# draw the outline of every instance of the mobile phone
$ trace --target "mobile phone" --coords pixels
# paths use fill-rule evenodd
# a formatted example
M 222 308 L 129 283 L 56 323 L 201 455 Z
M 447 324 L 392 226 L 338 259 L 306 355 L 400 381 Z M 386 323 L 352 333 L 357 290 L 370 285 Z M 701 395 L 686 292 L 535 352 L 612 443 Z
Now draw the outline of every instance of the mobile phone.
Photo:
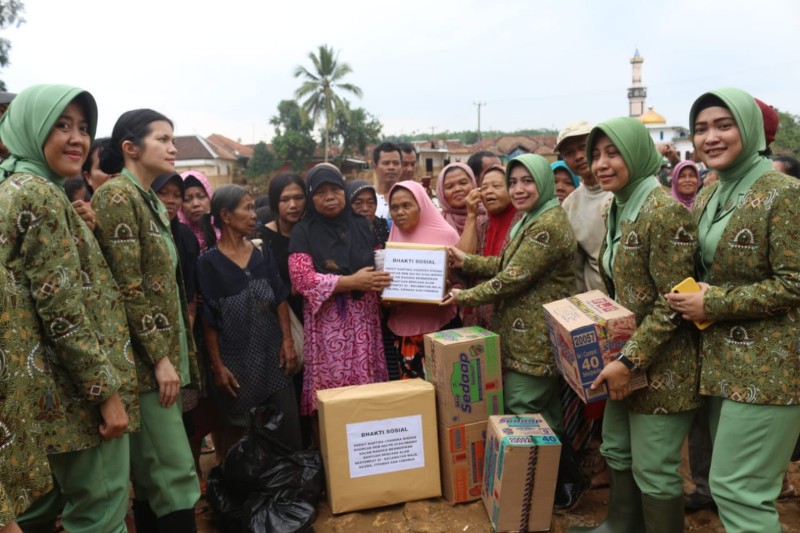
M 672 288 L 672 292 L 679 293 L 689 293 L 700 292 L 701 289 L 697 282 L 691 277 L 688 277 L 676 285 Z M 712 321 L 693 321 L 699 330 L 704 330 L 714 323 Z

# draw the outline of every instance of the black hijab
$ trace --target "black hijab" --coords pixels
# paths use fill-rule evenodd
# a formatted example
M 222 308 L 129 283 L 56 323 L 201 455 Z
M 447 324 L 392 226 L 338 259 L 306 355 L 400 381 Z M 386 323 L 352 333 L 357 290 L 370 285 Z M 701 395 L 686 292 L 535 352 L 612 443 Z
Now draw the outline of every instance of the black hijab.
M 308 201 L 304 218 L 297 223 L 292 230 L 289 248 L 290 253 L 305 253 L 311 255 L 316 272 L 327 274 L 350 275 L 365 267 L 374 266 L 374 251 L 378 244 L 378 240 L 366 218 L 353 213 L 349 199 L 345 194 L 345 207 L 337 217 L 325 217 L 316 211 L 313 201 L 314 192 L 323 184 L 328 183 L 345 189 L 345 180 L 337 168 L 327 162 L 315 166 L 308 174 L 306 180 Z

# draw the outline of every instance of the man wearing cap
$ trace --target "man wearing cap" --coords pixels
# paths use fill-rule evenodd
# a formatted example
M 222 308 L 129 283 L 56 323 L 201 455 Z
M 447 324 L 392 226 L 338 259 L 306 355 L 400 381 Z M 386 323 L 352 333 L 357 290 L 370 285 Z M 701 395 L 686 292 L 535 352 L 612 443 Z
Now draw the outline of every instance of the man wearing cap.
M 572 172 L 579 176 L 582 184 L 564 200 L 562 206 L 566 212 L 578 243 L 576 262 L 577 293 L 598 289 L 607 292 L 599 272 L 598 259 L 601 245 L 605 236 L 605 228 L 604 217 L 613 197 L 611 193 L 602 191 L 591 171 L 586 156 L 586 147 L 588 135 L 592 128 L 591 124 L 586 121 L 578 121 L 568 125 L 559 132 L 555 148 Z

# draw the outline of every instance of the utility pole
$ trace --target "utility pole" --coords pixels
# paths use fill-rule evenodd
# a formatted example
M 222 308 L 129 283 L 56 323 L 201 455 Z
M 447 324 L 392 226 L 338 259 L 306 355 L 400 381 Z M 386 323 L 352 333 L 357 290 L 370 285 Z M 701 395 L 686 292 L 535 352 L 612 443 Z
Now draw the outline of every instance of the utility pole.
M 477 107 L 478 117 L 478 126 L 477 130 L 478 138 L 478 143 L 482 140 L 480 120 L 481 114 L 481 107 L 487 105 L 486 102 L 474 102 L 473 104 Z

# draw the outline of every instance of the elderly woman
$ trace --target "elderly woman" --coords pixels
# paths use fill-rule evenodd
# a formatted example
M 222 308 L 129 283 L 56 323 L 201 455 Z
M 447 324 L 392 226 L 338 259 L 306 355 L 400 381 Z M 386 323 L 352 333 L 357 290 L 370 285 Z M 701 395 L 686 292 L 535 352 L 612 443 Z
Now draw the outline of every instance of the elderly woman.
M 390 191 L 389 198 L 393 223 L 388 242 L 410 243 L 451 246 L 455 245 L 459 238 L 457 232 L 448 224 L 437 210 L 421 185 L 411 181 L 402 181 L 394 185 Z M 425 377 L 424 370 L 424 351 L 423 336 L 429 333 L 461 326 L 456 306 L 451 304 L 443 307 L 429 304 L 405 303 L 396 303 L 391 305 L 388 327 L 396 336 L 396 348 L 402 358 L 401 365 L 402 377 L 407 378 Z
M 135 495 L 133 508 L 138 531 L 194 531 L 194 506 L 200 495 L 198 481 L 178 401 L 180 388 L 199 381 L 178 254 L 173 238 L 166 209 L 152 189 L 152 183 L 159 175 L 174 172 L 175 148 L 173 142 L 173 125 L 167 117 L 148 108 L 124 112 L 116 122 L 108 148 L 101 153 L 101 169 L 108 174 L 118 174 L 95 191 L 92 204 L 97 214 L 96 235 L 113 275 L 123 292 L 124 307 L 131 332 L 131 355 L 136 365 L 142 423 L 141 431 L 131 436 L 131 479 Z
M 697 164 L 690 160 L 679 162 L 672 171 L 671 180 L 672 197 L 679 202 L 691 212 L 701 183 Z
M 352 208 L 355 213 L 365 217 L 372 225 L 373 229 L 378 237 L 381 247 L 384 247 L 389 235 L 389 226 L 387 220 L 381 217 L 376 217 L 377 203 L 377 195 L 375 187 L 366 181 L 362 180 L 355 180 L 355 181 L 347 183 L 346 188 L 347 197 Z
M 766 147 L 763 118 L 753 97 L 742 90 L 727 88 L 704 93 L 694 103 L 690 112 L 690 125 L 696 152 L 702 161 L 719 175 L 718 183 L 704 186 L 692 213 L 698 225 L 700 293 L 666 295 L 673 309 L 689 320 L 709 320 L 715 323 L 701 332 L 700 393 L 707 397 L 713 448 L 709 480 L 711 492 L 727 532 L 756 531 L 770 533 L 782 531 L 775 505 L 785 470 L 800 431 L 800 358 L 796 349 L 800 331 L 796 309 L 800 306 L 800 261 L 797 222 L 800 217 L 800 190 L 797 180 L 773 170 L 770 160 L 760 154 Z
M 693 256 L 696 245 L 695 228 L 688 212 L 660 187 L 656 177 L 662 161 L 647 130 L 638 120 L 625 117 L 605 121 L 592 129 L 587 142 L 587 156 L 593 173 L 603 190 L 612 192 L 614 199 L 608 214 L 606 236 L 601 252 L 601 269 L 609 295 L 635 314 L 637 328 L 622 350 L 618 360 L 607 364 L 591 387 L 607 383 L 610 398 L 605 407 L 601 452 L 606 459 L 611 471 L 611 496 L 607 518 L 595 531 L 621 530 L 659 532 L 683 532 L 684 504 L 680 471 L 681 449 L 700 401 L 697 391 L 697 353 L 692 328 L 671 311 L 662 295 L 694 272 Z M 639 368 L 647 373 L 649 387 L 630 392 L 631 370 Z
M 285 443 L 296 450 L 301 447 L 298 417 L 291 376 L 295 369 L 296 359 L 289 321 L 288 286 L 283 283 L 269 247 L 262 245 L 257 249 L 247 238 L 253 232 L 256 222 L 253 198 L 242 186 L 224 185 L 213 194 L 210 214 L 205 214 L 201 223 L 209 248 L 198 260 L 197 277 L 203 300 L 203 323 L 204 335 L 214 377 L 214 394 L 224 425 L 215 444 L 224 454 L 243 434 L 248 424 L 248 410 L 268 403 L 284 414 L 281 430 Z M 222 236 L 217 242 L 211 220 Z
M 308 202 L 305 217 L 293 227 L 289 250 L 289 271 L 293 286 L 304 298 L 304 386 L 300 409 L 303 416 L 316 414 L 316 391 L 336 387 L 386 381 L 387 373 L 381 334 L 378 293 L 391 284 L 389 273 L 374 271 L 374 250 L 380 245 L 367 219 L 353 213 L 347 201 L 344 178 L 334 165 L 323 163 L 314 167 L 306 177 Z
M 555 182 L 549 162 L 539 155 L 524 155 L 511 160 L 505 172 L 512 204 L 525 215 L 511 230 L 509 243 L 499 256 L 484 257 L 466 254 L 455 248 L 449 248 L 454 267 L 461 267 L 465 274 L 491 278 L 468 290 L 453 289 L 443 303 L 470 306 L 494 303 L 495 309 L 492 321 L 492 330 L 500 334 L 504 370 L 504 400 L 506 411 L 514 414 L 541 413 L 558 436 L 565 442 L 559 394 L 560 385 L 546 327 L 542 305 L 570 295 L 575 282 L 572 266 L 576 244 L 571 228 L 554 192 Z M 587 488 L 587 482 L 581 473 L 570 446 L 563 446 L 555 504 L 559 508 L 572 508 Z
M 480 224 L 486 212 L 480 202 L 479 192 L 475 192 L 472 196 L 472 211 L 468 199 L 471 192 L 478 189 L 476 178 L 468 165 L 461 163 L 451 163 L 443 168 L 437 179 L 436 188 L 437 198 L 444 218 L 461 236 L 465 230 Z
M 4 307 L 15 337 L 2 343 L 6 354 L 0 379 L 14 381 L 4 387 L 10 396 L 0 396 L 0 418 L 14 414 L 13 424 L 0 419 L 0 460 L 5 496 L 0 498 L 0 526 L 13 528 L 14 516 L 33 503 L 34 507 L 19 519 L 21 526 L 35 530 L 37 517 L 54 520 L 59 510 L 58 491 L 32 502 L 48 486 L 36 448 L 20 449 L 36 421 L 37 446 L 48 454 L 49 465 L 66 501 L 61 517 L 66 530 L 85 531 L 102 523 L 105 531 L 123 531 L 128 502 L 129 438 L 125 431 L 138 428 L 139 415 L 135 398 L 136 376 L 127 348 L 129 337 L 119 291 L 91 231 L 72 207 L 61 186 L 65 178 L 78 175 L 88 153 L 98 120 L 94 97 L 81 89 L 59 85 L 37 85 L 20 92 L 0 122 L 0 135 L 11 154 L 0 166 L 0 259 L 9 276 L 3 297 L 12 296 L 15 308 Z
M 485 257 L 499 256 L 510 241 L 510 231 L 524 215 L 525 211 L 519 211 L 512 203 L 505 177 L 505 167 L 498 165 L 493 165 L 484 170 L 479 191 L 481 201 L 487 210 L 487 219 L 476 228 L 476 247 L 473 251 L 467 247 L 462 247 L 466 232 L 462 236 L 457 247 L 467 253 L 476 253 Z M 491 328 L 491 320 L 494 308 L 494 304 L 489 303 L 471 308 L 466 308 L 462 310 L 465 325 L 477 325 L 487 328 Z

